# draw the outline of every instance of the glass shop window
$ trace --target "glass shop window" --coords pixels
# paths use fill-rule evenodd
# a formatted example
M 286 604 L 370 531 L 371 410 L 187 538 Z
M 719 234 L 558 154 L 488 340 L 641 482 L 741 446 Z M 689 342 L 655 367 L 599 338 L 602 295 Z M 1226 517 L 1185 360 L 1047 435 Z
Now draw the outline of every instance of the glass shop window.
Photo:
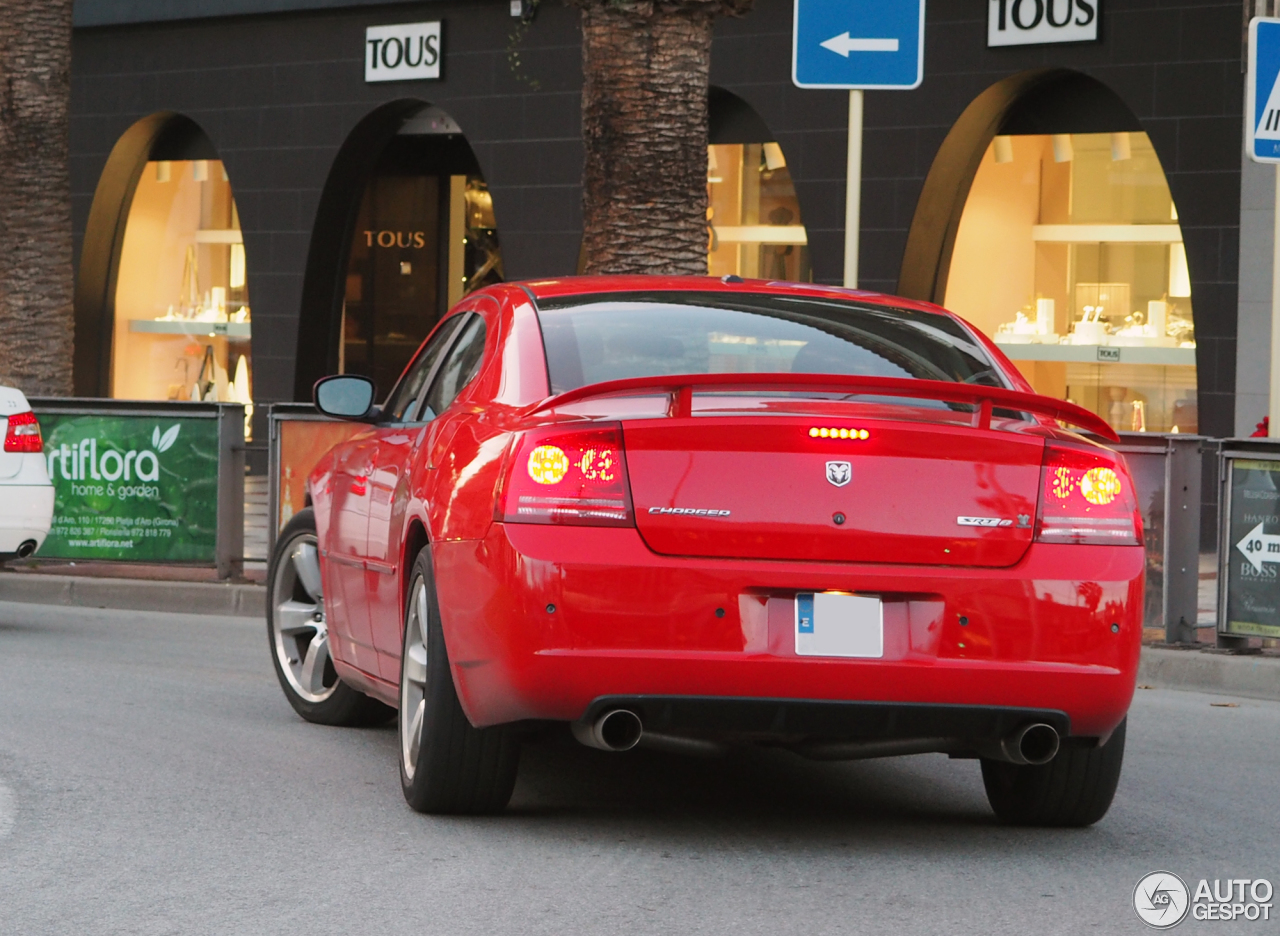
M 1186 258 L 1176 207 L 1155 150 L 1145 132 L 1001 136 L 992 142 L 976 176 L 961 219 L 947 281 L 946 305 L 991 336 L 1040 393 L 1073 401 L 1099 414 L 1119 431 L 1195 432 L 1198 424 L 1192 296 Z
M 708 273 L 716 277 L 733 274 L 749 278 L 806 282 L 811 280 L 806 231 L 801 221 L 799 205 L 781 147 L 775 142 L 708 146 Z
M 154 400 L 195 400 L 252 403 L 251 324 L 244 246 L 237 209 L 223 164 L 216 160 L 147 162 L 130 207 L 119 265 L 114 303 L 111 394 L 115 398 Z
M 380 394 L 388 393 L 440 316 L 468 293 L 503 280 L 503 267 L 492 198 L 483 179 L 473 174 L 388 173 L 372 176 L 365 190 L 353 234 L 345 284 L 339 356 L 339 372 L 364 374 L 374 380 Z

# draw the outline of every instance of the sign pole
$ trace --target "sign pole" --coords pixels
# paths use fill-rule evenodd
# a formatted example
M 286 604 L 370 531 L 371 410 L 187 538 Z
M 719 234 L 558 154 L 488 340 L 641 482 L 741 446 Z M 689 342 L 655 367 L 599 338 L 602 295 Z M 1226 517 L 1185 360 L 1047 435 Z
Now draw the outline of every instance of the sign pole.
M 1280 438 L 1280 163 L 1276 163 L 1276 178 L 1273 253 L 1273 273 L 1271 325 L 1268 427 L 1268 436 L 1272 438 Z
M 858 288 L 865 90 L 911 90 L 923 82 L 925 0 L 794 0 L 792 74 L 793 83 L 799 88 L 842 90 L 849 92 L 843 285 L 848 288 Z
M 1246 153 L 1255 163 L 1276 163 L 1277 174 L 1274 206 L 1271 329 L 1268 407 L 1268 437 L 1280 439 L 1280 17 L 1265 17 L 1255 16 L 1249 22 L 1245 105 Z
M 844 271 L 843 285 L 848 288 L 857 288 L 859 271 L 860 228 L 860 204 L 862 169 L 863 133 L 863 90 L 855 89 L 849 91 L 849 106 L 845 227 Z M 1275 376 L 1273 374 L 1273 398 L 1276 392 Z

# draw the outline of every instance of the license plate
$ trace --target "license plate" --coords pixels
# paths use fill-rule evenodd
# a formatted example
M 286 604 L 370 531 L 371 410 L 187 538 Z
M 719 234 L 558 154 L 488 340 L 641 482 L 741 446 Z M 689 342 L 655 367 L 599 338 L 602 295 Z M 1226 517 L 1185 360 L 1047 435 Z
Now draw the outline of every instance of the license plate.
M 795 601 L 795 651 L 797 655 L 852 658 L 883 658 L 883 618 L 881 601 L 876 598 L 831 593 L 799 593 Z

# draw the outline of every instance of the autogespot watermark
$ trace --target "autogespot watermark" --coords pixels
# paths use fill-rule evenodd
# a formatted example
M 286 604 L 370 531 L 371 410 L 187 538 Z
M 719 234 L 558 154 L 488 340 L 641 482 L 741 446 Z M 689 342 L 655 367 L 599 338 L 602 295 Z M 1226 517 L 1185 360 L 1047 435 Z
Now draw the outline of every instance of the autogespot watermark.
M 1273 886 L 1268 879 L 1214 879 L 1211 884 L 1208 879 L 1200 879 L 1193 893 L 1178 874 L 1166 871 L 1156 871 L 1146 875 L 1138 882 L 1133 894 L 1134 909 L 1141 920 L 1153 928 L 1166 929 L 1176 926 L 1188 916 L 1200 921 L 1271 920 Z

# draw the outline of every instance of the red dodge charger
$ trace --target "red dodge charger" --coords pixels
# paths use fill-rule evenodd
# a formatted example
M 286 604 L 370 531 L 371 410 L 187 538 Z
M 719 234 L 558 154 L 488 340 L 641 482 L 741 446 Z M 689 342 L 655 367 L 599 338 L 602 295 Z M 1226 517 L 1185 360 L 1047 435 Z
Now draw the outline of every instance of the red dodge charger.
M 308 479 L 309 506 L 282 531 L 270 566 L 269 628 L 273 660 L 287 699 L 306 720 L 335 725 L 399 718 L 401 784 L 409 804 L 423 812 L 500 811 L 512 793 L 522 739 L 559 721 L 583 744 L 615 752 L 641 746 L 700 754 L 760 744 L 827 761 L 932 752 L 979 759 L 991 807 L 1006 822 L 1086 826 L 1106 814 L 1118 781 L 1140 647 L 1144 575 L 1142 532 L 1131 478 L 1118 454 L 1063 425 L 1114 440 L 1108 425 L 1076 405 L 1037 395 L 993 344 L 956 316 L 926 303 L 837 288 L 744 280 L 738 278 L 566 278 L 495 286 L 470 295 L 439 322 L 380 407 L 370 380 L 346 374 L 318 382 L 314 402 L 323 413 L 369 425 L 326 455 Z

